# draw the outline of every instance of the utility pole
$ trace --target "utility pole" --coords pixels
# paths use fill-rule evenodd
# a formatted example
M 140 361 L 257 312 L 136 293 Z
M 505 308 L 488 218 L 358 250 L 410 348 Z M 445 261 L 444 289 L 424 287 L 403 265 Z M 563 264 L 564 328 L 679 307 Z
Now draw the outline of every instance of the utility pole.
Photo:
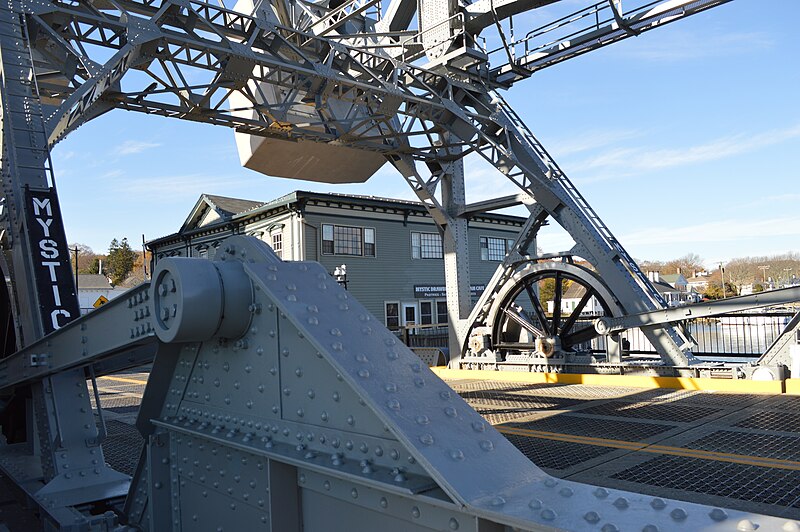
M 766 270 L 770 269 L 770 265 L 761 265 L 757 267 L 761 270 L 762 270 L 762 282 L 765 283 L 766 283 Z
M 726 290 L 724 276 L 725 271 L 722 263 L 720 263 L 719 267 L 721 274 L 721 280 L 723 295 L 723 299 L 727 298 L 726 294 Z
M 74 249 L 75 257 L 74 275 L 75 283 L 75 292 L 77 296 L 78 292 L 78 259 L 79 249 L 76 244 Z
M 146 235 L 142 234 L 142 248 L 143 256 L 142 254 L 143 260 L 143 280 L 147 282 L 147 264 L 146 257 L 147 259 L 146 250 L 146 243 L 145 236 Z

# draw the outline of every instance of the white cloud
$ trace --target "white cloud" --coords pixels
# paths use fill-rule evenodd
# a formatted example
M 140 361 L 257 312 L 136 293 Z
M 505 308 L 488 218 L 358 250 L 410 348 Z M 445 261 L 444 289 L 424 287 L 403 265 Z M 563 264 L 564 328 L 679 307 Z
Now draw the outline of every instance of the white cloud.
M 558 140 L 551 142 L 547 148 L 556 158 L 562 158 L 587 151 L 591 151 L 632 139 L 641 135 L 641 132 L 637 130 L 615 130 L 604 130 L 586 131 L 580 134 L 574 135 L 567 139 Z
M 120 155 L 128 155 L 140 153 L 146 150 L 159 147 L 162 144 L 142 141 L 133 141 L 129 140 L 124 142 L 116 148 L 116 152 Z
M 734 156 L 759 150 L 759 149 L 800 137 L 800 123 L 787 128 L 771 130 L 755 135 L 742 133 L 713 140 L 707 143 L 679 148 L 659 149 L 649 149 L 645 147 L 627 148 L 618 148 L 570 166 L 573 173 L 610 169 L 616 169 L 616 177 L 624 177 L 633 174 L 724 159 Z
M 706 33 L 700 33 L 683 30 L 676 30 L 659 34 L 656 38 L 650 37 L 644 40 L 637 40 L 635 46 L 620 47 L 618 53 L 623 56 L 640 60 L 667 62 L 673 62 L 702 59 L 725 56 L 736 56 L 756 53 L 775 47 L 775 41 L 770 36 L 762 32 Z
M 700 224 L 675 227 L 651 227 L 642 229 L 622 235 L 619 240 L 627 246 L 644 245 L 653 246 L 671 244 L 722 242 L 742 241 L 748 239 L 759 239 L 770 237 L 800 236 L 800 216 L 786 216 L 766 219 L 730 219 L 713 221 Z

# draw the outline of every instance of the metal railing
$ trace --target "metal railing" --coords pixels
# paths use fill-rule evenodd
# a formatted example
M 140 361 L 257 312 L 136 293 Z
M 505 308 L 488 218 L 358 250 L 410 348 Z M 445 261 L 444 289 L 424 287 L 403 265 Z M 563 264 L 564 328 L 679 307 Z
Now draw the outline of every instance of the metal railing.
M 728 358 L 748 358 L 761 356 L 778 337 L 795 314 L 793 310 L 774 310 L 765 312 L 744 312 L 724 314 L 713 318 L 701 318 L 680 322 L 693 337 L 697 344 L 692 350 L 694 356 Z M 448 344 L 447 325 L 434 326 L 408 326 L 395 332 L 409 347 L 433 347 L 446 348 Z M 640 329 L 631 329 L 622 333 L 622 337 L 627 341 L 627 353 L 633 355 L 657 355 L 656 351 Z M 605 338 L 600 335 L 583 346 L 595 353 L 606 353 Z M 576 327 L 584 326 L 592 326 L 592 318 L 588 318 L 577 321 Z
M 393 332 L 410 348 L 417 347 L 433 347 L 445 350 L 448 348 L 448 324 L 442 324 L 420 325 L 414 324 L 412 325 L 402 326 Z
M 781 333 L 795 312 L 787 311 L 750 312 L 724 314 L 717 317 L 686 320 L 681 323 L 694 338 L 698 345 L 691 350 L 695 356 L 739 357 L 744 358 L 761 356 Z M 655 350 L 639 329 L 626 330 L 622 335 L 629 343 L 628 354 L 656 354 Z M 592 352 L 605 352 L 604 338 L 600 337 L 592 341 Z

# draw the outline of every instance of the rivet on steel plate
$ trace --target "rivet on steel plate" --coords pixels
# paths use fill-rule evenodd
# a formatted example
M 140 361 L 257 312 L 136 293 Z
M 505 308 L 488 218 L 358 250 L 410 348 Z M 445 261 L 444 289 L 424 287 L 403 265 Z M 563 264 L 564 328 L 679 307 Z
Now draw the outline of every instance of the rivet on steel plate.
M 541 517 L 546 520 L 550 521 L 554 520 L 557 516 L 556 512 L 551 509 L 544 509 L 540 514 Z
M 584 520 L 591 524 L 595 524 L 600 521 L 600 517 L 598 513 L 594 511 L 590 511 L 583 515 Z
M 613 505 L 620 510 L 623 510 L 628 508 L 629 506 L 629 502 L 626 498 L 622 497 L 618 497 L 614 502 Z
M 688 513 L 682 508 L 674 508 L 670 513 L 671 518 L 677 521 L 682 521 L 686 519 L 688 517 Z
M 667 505 L 665 501 L 663 499 L 659 498 L 655 498 L 651 501 L 650 505 L 653 509 L 658 510 L 664 509 Z
M 737 523 L 737 531 L 742 532 L 752 532 L 758 529 L 758 525 L 752 521 L 748 519 L 743 519 Z

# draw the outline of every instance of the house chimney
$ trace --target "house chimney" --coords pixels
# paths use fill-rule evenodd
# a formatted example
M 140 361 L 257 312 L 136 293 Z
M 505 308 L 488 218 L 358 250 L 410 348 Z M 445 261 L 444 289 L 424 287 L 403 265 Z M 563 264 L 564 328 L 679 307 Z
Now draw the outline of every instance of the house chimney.
M 102 275 L 103 272 L 102 267 L 103 266 L 102 259 L 98 259 L 98 274 Z
M 681 268 L 679 265 L 677 268 L 677 274 L 681 275 L 679 274 L 683 273 L 681 272 Z

